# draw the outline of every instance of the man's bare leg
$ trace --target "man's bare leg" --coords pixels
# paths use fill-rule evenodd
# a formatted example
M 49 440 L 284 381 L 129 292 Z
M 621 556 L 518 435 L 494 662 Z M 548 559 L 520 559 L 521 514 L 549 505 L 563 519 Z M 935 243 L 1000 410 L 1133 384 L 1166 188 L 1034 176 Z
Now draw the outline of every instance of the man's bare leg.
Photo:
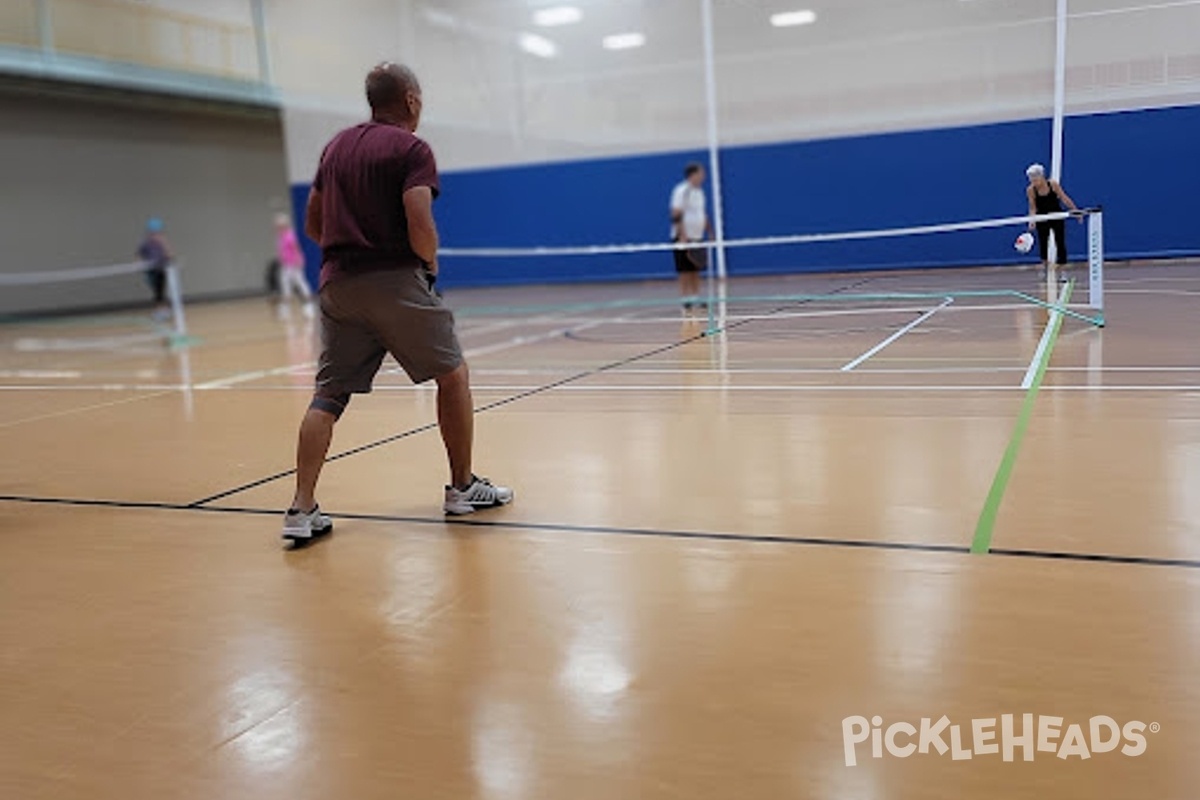
M 686 306 L 699 301 L 700 287 L 699 274 L 694 272 L 679 272 L 680 290 L 680 295 Z
M 511 488 L 493 485 L 489 480 L 475 476 L 472 471 L 472 456 L 474 425 L 474 411 L 467 364 L 463 363 L 452 371 L 437 378 L 438 392 L 438 421 L 450 465 L 451 482 L 445 493 L 444 512 L 449 515 L 469 514 L 482 509 L 505 505 L 512 502 L 514 494 Z
M 300 428 L 297 455 L 296 489 L 292 507 L 304 512 L 311 512 L 316 506 L 315 491 L 319 476 L 329 450 L 337 417 L 328 411 L 309 407 L 303 419 Z
M 473 400 L 470 388 L 468 365 L 464 362 L 454 370 L 437 378 L 438 394 L 437 401 L 438 423 L 449 461 L 451 485 L 457 488 L 466 488 L 472 482 L 472 460 L 474 417 Z

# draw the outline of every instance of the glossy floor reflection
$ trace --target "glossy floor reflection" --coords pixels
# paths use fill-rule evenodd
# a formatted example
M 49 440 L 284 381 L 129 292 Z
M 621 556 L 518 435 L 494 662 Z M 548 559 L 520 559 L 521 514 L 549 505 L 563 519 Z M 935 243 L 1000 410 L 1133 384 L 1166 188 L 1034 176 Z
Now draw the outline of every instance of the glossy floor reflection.
M 8 573 L 2 589 L 6 651 L 1 682 L 8 735 L 0 768 L 7 797 L 563 797 L 862 797 L 868 785 L 874 797 L 1040 797 L 1065 785 L 1085 796 L 1110 797 L 1115 786 L 1176 798 L 1198 778 L 1190 754 L 1199 743 L 1200 697 L 1192 690 L 1200 577 L 1194 571 L 755 543 L 697 542 L 558 532 L 479 531 L 350 521 L 326 543 L 299 553 L 280 553 L 262 519 L 211 513 L 39 509 L 22 512 L 22 525 L 3 537 L 5 564 L 40 562 L 39 572 Z M 905 720 L 946 715 L 957 721 L 1026 711 L 1084 722 L 1098 714 L 1161 725 L 1145 755 L 1065 762 L 1040 754 L 1032 765 L 982 757 L 959 764 L 934 756 L 864 761 L 845 767 L 840 720 L 853 714 Z M 66 558 L 44 560 L 47 537 Z
M 198 346 L 182 352 L 141 345 L 83 349 L 80 321 L 60 320 L 0 328 L 0 436 L 12 454 L 0 471 L 0 797 L 9 798 L 671 798 L 1188 798 L 1199 783 L 1200 699 L 1191 676 L 1200 653 L 1200 363 L 1194 357 L 1200 268 L 1113 270 L 1108 329 L 1065 325 L 997 518 L 992 555 L 966 553 L 1025 394 L 1020 387 L 1046 318 L 1031 307 L 948 307 L 852 369 L 843 369 L 922 310 L 817 304 L 725 309 L 738 324 L 726 336 L 697 338 L 705 323 L 663 306 L 620 312 L 505 314 L 478 310 L 522 302 L 614 299 L 619 287 L 453 293 L 477 385 L 480 469 L 517 486 L 515 505 L 459 525 L 438 514 L 443 466 L 432 392 L 386 373 L 339 427 L 323 485 L 322 502 L 338 519 L 334 537 L 302 552 L 283 552 L 276 532 L 290 469 L 294 430 L 312 379 L 315 328 L 258 300 L 191 308 Z M 1087 726 L 1093 716 L 1155 724 L 1144 754 L 1007 762 L 997 755 L 872 758 L 869 742 L 848 767 L 841 722 L 852 715 L 915 724 L 946 715 L 970 736 L 971 722 L 1027 713 Z M 842 277 L 753 281 L 747 292 L 831 291 Z M 936 287 L 953 276 L 879 276 L 895 290 Z M 669 284 L 624 290 L 669 295 Z

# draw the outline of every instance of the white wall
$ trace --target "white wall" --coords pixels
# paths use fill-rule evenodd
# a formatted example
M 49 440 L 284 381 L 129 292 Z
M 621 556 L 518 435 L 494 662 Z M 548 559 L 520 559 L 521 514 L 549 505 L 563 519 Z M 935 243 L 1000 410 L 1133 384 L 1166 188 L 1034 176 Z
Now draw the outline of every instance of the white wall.
M 1200 2 L 1172 2 L 1168 0 L 1072 0 L 1067 53 L 1068 110 L 1076 113 L 1113 110 L 1178 103 L 1200 103 Z
M 235 25 L 249 26 L 253 25 L 253 18 L 251 0 L 203 0 L 199 3 L 194 0 L 102 0 L 108 3 L 120 3 L 199 17 L 209 20 Z
M 291 180 L 309 181 L 321 146 L 333 131 L 366 115 L 361 78 L 374 62 L 387 57 L 410 63 L 420 74 L 426 89 L 426 135 L 435 145 L 444 170 L 705 146 L 704 88 L 699 0 L 565 0 L 583 11 L 582 22 L 554 29 L 534 26 L 533 11 L 556 3 L 545 0 L 349 0 L 335 5 L 318 0 L 267 0 L 273 63 L 285 98 Z M 742 144 L 1050 116 L 1053 102 L 1054 2 L 1045 0 L 715 0 L 720 124 L 724 144 Z M 1200 1 L 1071 0 L 1067 99 L 1072 113 L 1200 102 Z M 770 14 L 799 6 L 817 11 L 815 25 L 774 29 Z M 637 31 L 646 35 L 645 47 L 614 53 L 599 43 L 608 34 Z M 556 46 L 555 56 L 545 59 L 521 50 L 519 36 L 534 33 Z
M 322 145 L 335 130 L 366 115 L 361 79 L 373 63 L 386 58 L 407 61 L 421 74 L 427 94 L 426 130 L 447 169 L 704 147 L 705 129 L 700 0 L 283 0 L 265 0 L 274 77 L 285 98 L 290 179 L 308 181 Z M 1053 97 L 1054 0 L 715 0 L 721 141 L 740 144 L 1049 116 Z M 1072 0 L 1068 47 L 1068 110 L 1074 113 L 1200 102 L 1200 0 Z M 258 74 L 251 0 L 47 0 L 63 44 L 166 65 L 194 64 L 199 68 L 252 78 Z M 538 9 L 567 2 L 584 15 L 579 24 L 539 29 L 532 17 Z M 28 36 L 33 0 L 14 0 L 0 18 L 14 39 Z M 769 15 L 798 7 L 817 12 L 815 25 L 774 29 Z M 617 52 L 603 49 L 601 37 L 626 31 L 645 34 L 645 47 Z M 523 34 L 537 34 L 557 48 L 550 59 L 530 54 L 518 45 Z

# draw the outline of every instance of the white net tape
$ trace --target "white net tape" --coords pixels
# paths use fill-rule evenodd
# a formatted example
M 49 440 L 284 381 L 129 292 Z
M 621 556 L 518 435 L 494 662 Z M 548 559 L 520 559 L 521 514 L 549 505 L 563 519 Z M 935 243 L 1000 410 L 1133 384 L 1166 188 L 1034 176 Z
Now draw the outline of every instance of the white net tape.
M 702 247 L 742 248 L 890 238 L 915 235 L 961 232 L 1008 227 L 1046 221 L 1060 220 L 1095 213 L 1092 208 L 1076 212 L 1057 212 L 1049 214 L 1000 218 L 986 220 L 873 230 L 733 239 L 722 242 L 654 243 L 564 247 L 492 248 L 439 248 L 439 256 L 454 257 L 515 257 L 625 254 L 695 249 Z
M 121 264 L 19 273 L 0 273 L 0 286 L 31 286 L 77 282 L 140 274 L 148 270 L 147 262 L 131 262 Z M 172 262 L 166 267 L 167 297 L 171 310 L 172 329 L 170 337 L 173 341 L 181 343 L 187 340 L 187 329 L 185 319 L 179 266 Z
M 128 274 L 136 274 L 147 270 L 144 262 L 133 262 L 131 263 L 66 269 L 19 273 L 0 273 L 0 285 L 7 286 L 32 285 L 81 281 L 112 277 Z

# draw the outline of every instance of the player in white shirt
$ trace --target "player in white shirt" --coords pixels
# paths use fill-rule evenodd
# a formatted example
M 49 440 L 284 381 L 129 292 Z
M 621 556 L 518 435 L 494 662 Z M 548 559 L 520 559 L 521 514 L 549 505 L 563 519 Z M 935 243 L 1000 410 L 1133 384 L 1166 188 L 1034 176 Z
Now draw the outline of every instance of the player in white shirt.
M 689 163 L 684 172 L 685 179 L 674 188 L 670 200 L 671 236 L 673 242 L 703 242 L 711 232 L 711 225 L 707 217 L 705 192 L 702 188 L 706 178 L 705 170 L 699 163 Z M 680 287 L 685 310 L 700 304 L 701 273 L 707 268 L 707 248 L 700 248 L 674 250 L 675 267 L 680 280 Z

